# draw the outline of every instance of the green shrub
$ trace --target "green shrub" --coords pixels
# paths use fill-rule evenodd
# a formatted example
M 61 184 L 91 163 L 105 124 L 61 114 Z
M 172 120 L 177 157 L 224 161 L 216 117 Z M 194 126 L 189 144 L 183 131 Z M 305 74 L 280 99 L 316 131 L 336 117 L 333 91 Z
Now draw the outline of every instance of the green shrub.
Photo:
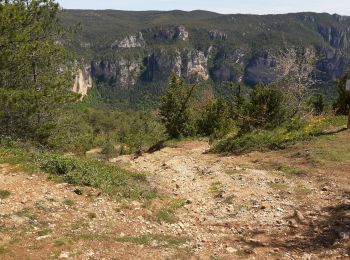
M 75 190 L 74 188 L 74 193 L 78 195 L 82 195 L 83 193 L 83 189 L 81 188 L 76 188 Z
M 90 186 L 101 189 L 108 194 L 119 197 L 125 198 L 146 199 L 153 198 L 155 194 L 154 190 L 148 186 L 145 174 L 130 172 L 122 169 L 115 165 L 90 159 L 85 159 L 74 157 L 70 157 L 59 155 L 43 154 L 36 154 L 36 162 L 40 165 L 42 169 L 51 174 L 58 177 L 64 181 L 73 185 L 84 186 Z
M 217 99 L 207 104 L 207 105 L 202 112 L 198 124 L 199 125 L 198 130 L 201 135 L 207 136 L 211 136 L 214 138 L 221 138 L 225 136 L 229 132 L 231 128 L 233 123 L 230 117 L 229 109 L 228 105 L 226 101 L 222 99 Z
M 337 115 L 347 115 L 349 114 L 350 104 L 350 92 L 349 94 L 346 90 L 346 83 L 349 78 L 349 74 L 347 73 L 338 81 L 336 87 L 337 87 L 338 97 L 337 101 L 335 102 L 333 106 L 335 110 Z
M 173 73 L 170 83 L 170 85 L 163 97 L 161 98 L 160 107 L 160 114 L 168 134 L 170 137 L 175 138 L 190 136 L 194 135 L 196 132 L 194 110 L 193 112 L 195 85 L 191 86 L 184 84 L 183 80 L 179 78 Z
M 111 142 L 107 142 L 102 149 L 102 154 L 107 158 L 111 158 L 117 155 L 117 152 L 114 146 Z
M 94 139 L 94 130 L 87 120 L 84 116 L 82 111 L 78 112 L 67 110 L 63 111 L 61 115 L 57 117 L 57 126 L 51 130 L 50 134 L 47 141 L 46 146 L 53 150 L 65 152 L 80 152 L 82 153 L 92 148 Z
M 249 102 L 246 102 L 244 106 L 241 124 L 241 128 L 246 131 L 256 128 L 273 128 L 278 126 L 282 124 L 285 120 L 285 112 L 283 106 L 283 95 L 281 91 L 271 87 L 267 86 L 259 85 L 251 92 Z
M 33 149 L 21 148 L 20 146 L 14 147 L 4 147 L 0 146 L 0 163 L 9 163 L 15 165 L 20 169 L 36 172 L 40 172 L 44 171 L 50 174 L 51 178 L 69 183 L 76 186 L 91 186 L 100 190 L 106 194 L 116 198 L 137 199 L 153 199 L 158 193 L 149 185 L 145 174 L 124 170 L 116 165 L 92 159 L 66 156 L 47 152 L 39 152 Z
M 312 96 L 309 102 L 315 115 L 320 115 L 324 112 L 325 106 L 324 96 L 321 94 L 317 94 L 313 96 Z
M 264 130 L 260 129 L 245 133 L 244 134 L 240 133 L 233 137 L 228 138 L 218 142 L 212 149 L 214 152 L 227 153 L 234 153 L 239 154 L 254 151 L 272 150 L 283 149 L 288 145 L 300 141 L 309 139 L 314 136 L 322 134 L 324 130 L 331 126 L 340 125 L 344 120 L 343 118 L 339 119 L 338 117 L 315 117 L 303 120 L 298 118 L 290 120 L 281 126 L 272 130 Z
M 92 219 L 98 218 L 97 217 L 96 213 L 92 212 L 90 212 L 89 214 L 88 212 L 88 216 L 91 220 Z
M 0 199 L 5 199 L 9 197 L 11 193 L 9 192 L 11 191 L 5 190 L 0 190 Z

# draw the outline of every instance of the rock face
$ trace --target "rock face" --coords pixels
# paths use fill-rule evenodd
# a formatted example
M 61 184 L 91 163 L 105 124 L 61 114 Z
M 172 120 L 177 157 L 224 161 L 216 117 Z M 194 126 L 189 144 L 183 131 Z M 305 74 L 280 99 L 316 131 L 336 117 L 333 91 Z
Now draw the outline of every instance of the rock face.
M 145 58 L 144 65 L 147 69 L 142 73 L 142 79 L 148 82 L 157 81 L 161 81 L 169 77 L 171 72 L 177 73 L 175 74 L 181 77 L 183 68 L 183 61 L 181 53 L 178 50 L 173 53 L 169 53 L 163 50 L 158 50 L 150 54 Z
M 92 79 L 90 70 L 91 70 L 90 66 L 86 66 L 81 69 L 78 72 L 76 76 L 73 88 L 73 92 L 78 93 L 82 95 L 82 97 L 86 96 L 88 91 L 92 86 Z
M 335 81 L 341 77 L 348 64 L 350 64 L 350 60 L 345 57 L 344 56 L 341 52 L 333 49 L 326 49 L 322 51 L 322 56 L 323 58 L 318 61 L 317 64 L 317 68 L 320 72 L 318 76 L 321 79 L 325 81 Z
M 348 28 L 344 30 L 340 30 L 334 27 L 327 27 L 319 26 L 318 29 L 319 32 L 326 41 L 329 42 L 332 47 L 337 48 L 345 49 L 349 46 L 350 32 L 350 28 Z
M 275 78 L 274 68 L 275 64 L 272 58 L 267 55 L 266 55 L 259 57 L 255 57 L 249 60 L 249 61 L 245 69 L 243 80 L 244 80 L 245 84 L 250 85 L 255 85 L 261 83 L 266 84 L 272 82 Z
M 140 31 L 138 35 L 131 35 L 127 36 L 123 39 L 119 41 L 120 40 L 115 41 L 111 46 L 113 48 L 117 47 L 120 48 L 140 48 L 145 46 L 145 42 L 143 38 L 143 36 L 141 32 Z
M 124 35 L 116 40 L 105 31 L 104 35 L 107 40 L 102 43 L 90 37 L 96 32 L 89 32 L 88 37 L 80 39 L 79 46 L 94 57 L 91 61 L 91 69 L 86 69 L 79 71 L 74 87 L 74 91 L 85 95 L 93 79 L 117 89 L 126 90 L 136 90 L 147 85 L 164 87 L 172 72 L 191 83 L 209 79 L 218 87 L 223 82 L 243 82 L 247 85 L 253 86 L 260 83 L 267 84 L 272 82 L 275 78 L 275 61 L 266 53 L 271 49 L 283 49 L 281 42 L 287 43 L 288 46 L 294 46 L 299 42 L 304 42 L 304 48 L 312 48 L 316 59 L 316 78 L 326 82 L 333 82 L 340 78 L 350 63 L 350 17 L 335 15 L 305 13 L 276 16 L 264 16 L 224 15 L 203 13 L 203 17 L 197 18 L 198 12 L 193 17 L 183 12 L 161 13 L 157 12 L 150 14 L 141 19 L 142 24 L 135 26 L 140 21 L 132 20 L 134 31 L 124 36 L 131 24 L 126 24 L 122 32 L 116 29 L 114 35 Z M 153 92 L 157 95 L 161 92 L 157 89 Z M 97 36 L 102 34 L 103 28 L 100 29 Z M 116 24 L 123 23 L 118 19 Z
M 170 27 L 162 28 L 156 31 L 153 36 L 154 39 L 159 40 L 163 39 L 164 40 L 178 40 L 187 41 L 189 37 L 189 33 L 184 26 L 177 26 L 173 27 Z
M 192 82 L 202 80 L 208 80 L 209 78 L 208 65 L 208 57 L 209 53 L 207 54 L 201 51 L 193 50 L 195 51 L 190 51 L 188 54 L 188 61 L 186 67 L 186 78 L 187 78 Z
M 209 32 L 209 37 L 213 40 L 226 40 L 227 38 L 227 34 L 222 32 L 220 32 L 216 30 L 212 31 Z
M 132 59 L 134 60 L 129 60 L 122 58 L 115 61 L 104 60 L 99 62 L 93 62 L 91 68 L 91 73 L 94 78 L 101 82 L 105 82 L 113 87 L 117 87 L 121 89 L 127 89 L 135 85 L 138 79 L 141 74 L 141 70 L 142 60 Z
M 123 58 L 114 61 L 106 60 L 98 62 L 93 62 L 91 72 L 93 77 L 99 81 L 104 82 L 114 87 L 125 89 L 135 86 L 138 81 L 154 82 L 167 80 L 172 72 L 175 72 L 178 76 L 182 76 L 190 82 L 197 82 L 201 80 L 208 80 L 209 76 L 208 65 L 209 51 L 206 53 L 196 50 L 188 50 L 169 52 L 161 49 L 150 53 L 145 59 L 135 59 L 127 60 Z
M 238 82 L 242 81 L 243 71 L 244 73 L 246 51 L 241 48 L 234 50 L 234 52 L 228 52 L 223 48 L 218 50 L 216 55 L 214 59 L 214 65 L 210 71 L 210 75 L 214 82 L 231 81 Z

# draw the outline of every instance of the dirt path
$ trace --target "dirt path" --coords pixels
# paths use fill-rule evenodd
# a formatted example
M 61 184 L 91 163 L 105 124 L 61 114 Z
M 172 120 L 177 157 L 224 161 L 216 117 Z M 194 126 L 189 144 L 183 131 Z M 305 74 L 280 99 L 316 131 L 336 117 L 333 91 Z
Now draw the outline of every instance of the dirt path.
M 320 259 L 349 259 L 350 211 L 349 185 L 342 170 L 333 172 L 342 172 L 337 179 L 329 175 L 322 166 L 304 174 L 293 172 L 273 171 L 261 163 L 263 159 L 282 161 L 281 153 L 250 154 L 243 156 L 232 156 L 226 157 L 207 153 L 209 146 L 207 142 L 193 141 L 166 148 L 151 154 L 145 154 L 137 158 L 130 156 L 121 156 L 112 161 L 147 173 L 151 182 L 165 196 L 150 202 L 117 202 L 100 195 L 98 191 L 91 188 L 83 188 L 83 195 L 77 195 L 74 191 L 77 187 L 51 181 L 43 174 L 30 175 L 14 171 L 10 165 L 0 165 L 0 191 L 7 191 L 11 194 L 0 200 L 0 259 Z M 299 165 L 307 162 L 297 161 Z
M 126 203 L 112 201 L 108 198 L 101 196 L 97 190 L 84 187 L 82 195 L 78 195 L 73 191 L 78 187 L 73 187 L 65 183 L 58 183 L 48 180 L 44 174 L 30 174 L 15 171 L 10 165 L 0 165 L 0 190 L 9 192 L 8 197 L 0 199 L 0 259 L 85 259 L 160 259 L 171 258 L 179 252 L 177 245 L 187 247 L 187 243 L 172 237 L 166 237 L 156 233 L 160 228 L 160 224 L 147 221 L 146 217 L 151 213 L 142 207 L 140 203 L 135 201 Z
M 187 201 L 187 205 L 178 212 L 179 223 L 174 225 L 179 227 L 182 235 L 193 238 L 195 254 L 203 258 L 216 257 L 220 259 L 231 259 L 241 257 L 262 259 L 303 257 L 307 259 L 313 256 L 329 258 L 348 257 L 349 251 L 348 235 L 350 230 L 347 222 L 337 226 L 330 220 L 334 215 L 335 208 L 326 208 L 338 205 L 349 205 L 349 195 L 343 194 L 337 183 L 321 175 L 316 174 L 305 176 L 291 173 L 287 174 L 276 171 L 258 170 L 254 160 L 254 155 L 224 157 L 208 153 L 209 147 L 207 142 L 194 141 L 180 144 L 175 147 L 166 148 L 152 154 L 146 154 L 136 159 L 128 157 L 117 158 L 117 161 L 130 163 L 133 169 L 149 172 L 152 181 L 156 186 L 164 191 Z M 342 243 L 338 241 L 338 237 L 346 239 Z M 176 228 L 170 232 L 176 234 Z

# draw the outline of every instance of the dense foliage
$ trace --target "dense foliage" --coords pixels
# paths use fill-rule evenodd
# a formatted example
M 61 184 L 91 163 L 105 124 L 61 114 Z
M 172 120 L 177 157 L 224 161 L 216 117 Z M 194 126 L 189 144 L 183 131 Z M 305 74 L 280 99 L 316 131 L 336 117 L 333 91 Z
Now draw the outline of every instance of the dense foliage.
M 350 106 L 350 93 L 346 91 L 346 83 L 349 78 L 349 76 L 350 75 L 346 74 L 337 82 L 337 86 L 338 98 L 334 105 L 334 109 L 335 109 L 337 114 L 342 115 L 347 115 L 349 114 Z
M 188 136 L 196 134 L 195 125 L 195 120 L 193 112 L 193 108 L 195 85 L 190 86 L 190 85 L 185 84 L 181 78 L 179 78 L 174 74 L 170 80 L 170 84 L 168 89 L 164 95 L 161 100 L 160 109 L 160 115 L 170 137 L 176 138 L 184 136 Z
M 59 127 L 54 128 L 47 142 L 47 146 L 52 149 L 64 152 L 84 152 L 95 147 L 101 147 L 104 154 L 108 157 L 119 154 L 123 154 L 132 153 L 138 151 L 145 151 L 156 143 L 166 139 L 164 127 L 158 119 L 156 114 L 150 112 L 120 111 L 106 107 L 101 107 L 92 106 L 84 103 L 75 105 L 65 109 L 59 116 L 57 120 Z
M 0 1 L 0 121 L 0 135 L 9 135 L 26 139 L 30 139 L 41 142 L 47 139 L 50 131 L 56 124 L 55 117 L 59 109 L 66 104 L 77 100 L 78 96 L 70 92 L 73 80 L 73 64 L 67 52 L 62 45 L 63 32 L 57 18 L 59 7 L 53 0 L 39 0 L 23 1 Z

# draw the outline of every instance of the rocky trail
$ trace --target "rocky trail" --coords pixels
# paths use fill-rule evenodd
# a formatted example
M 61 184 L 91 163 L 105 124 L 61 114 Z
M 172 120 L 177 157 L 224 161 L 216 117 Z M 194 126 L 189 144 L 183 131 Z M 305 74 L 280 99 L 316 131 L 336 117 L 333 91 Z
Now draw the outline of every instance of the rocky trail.
M 10 165 L 1 165 L 0 190 L 8 190 L 11 194 L 0 202 L 0 258 L 9 259 L 321 259 L 348 259 L 350 252 L 350 207 L 349 184 L 347 180 L 346 169 L 339 175 L 327 176 L 322 169 L 317 169 L 311 174 L 286 173 L 281 170 L 272 170 L 264 165 L 264 161 L 280 160 L 280 153 L 258 154 L 251 154 L 239 156 L 221 156 L 208 153 L 209 145 L 206 141 L 193 141 L 180 143 L 153 153 L 145 154 L 136 158 L 132 156 L 122 156 L 115 158 L 112 162 L 147 174 L 151 184 L 163 194 L 161 198 L 146 203 L 122 201 L 115 202 L 91 188 L 84 188 L 81 196 L 74 192 L 76 187 L 47 180 L 44 175 L 30 175 L 20 172 L 13 172 Z

